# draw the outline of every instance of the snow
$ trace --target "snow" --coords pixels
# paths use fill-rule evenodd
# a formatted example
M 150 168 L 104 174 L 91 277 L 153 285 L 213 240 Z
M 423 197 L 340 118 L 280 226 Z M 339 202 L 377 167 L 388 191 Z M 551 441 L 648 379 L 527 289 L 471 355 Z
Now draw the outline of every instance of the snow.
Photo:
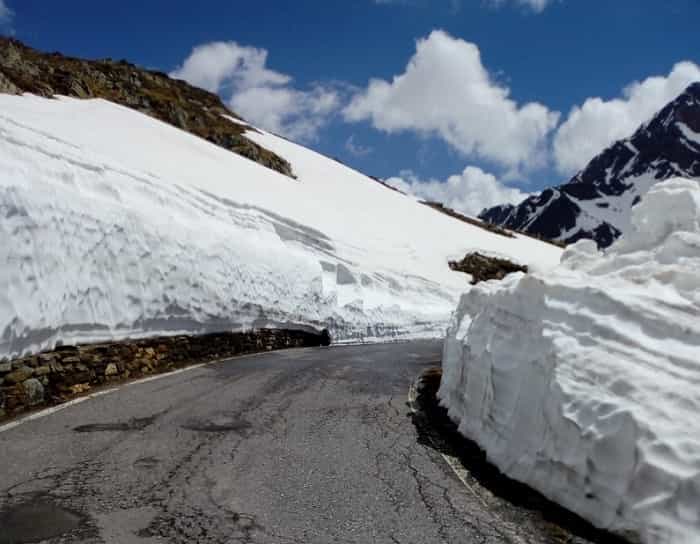
M 559 238 L 563 240 L 582 229 L 590 232 L 605 221 L 623 233 L 629 231 L 631 225 L 634 202 L 644 197 L 651 187 L 659 181 L 651 171 L 637 176 L 631 176 L 625 179 L 625 183 L 630 188 L 618 195 L 602 195 L 598 198 L 586 200 L 578 199 L 568 194 L 568 198 L 577 205 L 582 211 L 571 229 L 563 231 Z
M 678 122 L 677 125 L 684 137 L 690 142 L 696 145 L 696 146 L 700 146 L 700 134 L 694 131 L 689 127 L 685 124 L 681 122 Z
M 602 528 L 634 536 L 645 543 L 695 543 L 700 541 L 700 324 L 700 185 L 695 181 L 677 178 L 654 185 L 633 211 L 632 228 L 605 253 L 599 253 L 593 241 L 585 240 L 566 248 L 560 266 L 545 274 L 511 275 L 503 281 L 482 283 L 464 293 L 449 329 L 443 353 L 443 381 L 438 395 L 463 434 L 481 444 L 491 461 L 506 474 L 533 487 Z
M 65 344 L 154 335 L 239 330 L 265 326 L 329 328 L 336 341 L 382 340 L 443 335 L 451 313 L 470 277 L 449 270 L 447 262 L 473 250 L 490 250 L 537 269 L 547 269 L 557 264 L 562 250 L 525 237 L 509 239 L 452 219 L 385 187 L 331 159 L 267 133 L 248 133 L 252 138 L 289 159 L 298 178 L 294 180 L 135 111 L 104 101 L 0 95 L 0 344 L 0 360 Z

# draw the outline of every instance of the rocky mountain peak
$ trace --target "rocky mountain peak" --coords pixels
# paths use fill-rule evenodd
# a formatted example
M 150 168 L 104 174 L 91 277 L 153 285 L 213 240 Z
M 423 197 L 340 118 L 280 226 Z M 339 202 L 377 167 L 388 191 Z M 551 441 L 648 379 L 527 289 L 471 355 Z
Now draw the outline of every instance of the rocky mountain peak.
M 586 237 L 592 239 L 601 247 L 607 247 L 629 226 L 630 208 L 639 201 L 654 183 L 676 176 L 700 179 L 700 81 L 692 84 L 679 96 L 668 104 L 629 138 L 617 141 L 602 152 L 568 182 L 530 197 L 518 205 L 497 206 L 483 211 L 479 218 L 495 225 L 570 243 Z

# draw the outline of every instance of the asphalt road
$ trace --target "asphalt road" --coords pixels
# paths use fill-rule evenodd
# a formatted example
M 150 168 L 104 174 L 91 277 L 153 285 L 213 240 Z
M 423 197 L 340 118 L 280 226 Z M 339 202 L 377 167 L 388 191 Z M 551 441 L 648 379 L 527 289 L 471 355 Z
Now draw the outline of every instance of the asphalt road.
M 554 530 L 535 515 L 505 503 L 493 509 L 495 498 L 486 490 L 467 489 L 435 450 L 421 441 L 406 404 L 408 388 L 421 371 L 439 362 L 441 345 L 432 341 L 396 344 L 292 350 L 233 359 L 143 383 L 133 384 L 0 433 L 0 544 L 33 542 L 178 543 L 490 543 L 585 542 Z

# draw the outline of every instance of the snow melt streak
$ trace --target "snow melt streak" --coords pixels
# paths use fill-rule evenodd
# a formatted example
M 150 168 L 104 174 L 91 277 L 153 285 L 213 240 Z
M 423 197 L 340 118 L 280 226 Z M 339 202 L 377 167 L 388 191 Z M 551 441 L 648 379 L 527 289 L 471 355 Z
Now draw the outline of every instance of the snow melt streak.
M 696 181 L 677 179 L 655 185 L 633 212 L 633 229 L 604 255 L 597 252 L 593 242 L 583 241 L 565 250 L 560 267 L 550 274 L 518 275 L 499 284 L 491 282 L 473 288 L 463 296 L 448 333 L 443 356 L 444 376 L 439 396 L 464 434 L 478 442 L 497 466 L 507 474 L 534 487 L 599 526 L 618 532 L 630 531 L 647 543 L 691 543 L 700 539 L 700 335 L 700 187 Z

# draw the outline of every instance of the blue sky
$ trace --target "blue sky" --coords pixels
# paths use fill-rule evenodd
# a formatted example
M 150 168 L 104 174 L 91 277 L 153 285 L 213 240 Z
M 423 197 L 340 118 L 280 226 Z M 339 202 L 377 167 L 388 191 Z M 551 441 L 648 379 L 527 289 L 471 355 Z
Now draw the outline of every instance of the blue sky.
M 369 174 L 385 178 L 401 176 L 393 182 L 424 197 L 439 198 L 469 212 L 498 199 L 517 200 L 523 194 L 566 179 L 614 138 L 623 137 L 699 75 L 700 41 L 697 37 L 700 3 L 696 0 L 317 0 L 239 2 L 235 1 L 131 0 L 108 4 L 84 0 L 0 0 L 2 29 L 37 48 L 79 56 L 124 58 L 141 65 L 171 72 L 217 92 L 246 118 L 296 139 Z M 200 46 L 199 55 L 185 63 L 195 46 Z

